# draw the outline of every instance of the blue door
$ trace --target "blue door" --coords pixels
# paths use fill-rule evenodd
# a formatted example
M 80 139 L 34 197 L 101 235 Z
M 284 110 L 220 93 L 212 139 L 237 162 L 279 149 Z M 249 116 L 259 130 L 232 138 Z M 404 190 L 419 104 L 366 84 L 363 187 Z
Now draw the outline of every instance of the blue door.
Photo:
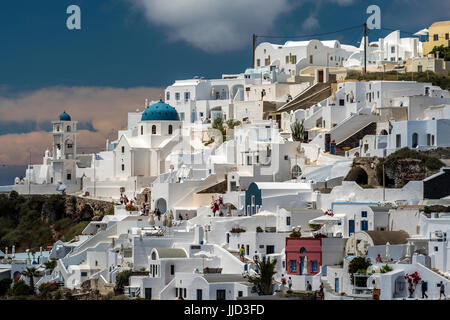
M 361 223 L 361 230 L 364 231 L 368 230 L 368 221 L 366 220 L 362 220 Z
M 226 242 L 229 243 L 230 243 L 230 235 L 228 232 L 226 235 Z
M 352 220 L 349 220 L 349 237 L 353 232 L 354 234 L 355 228 L 355 222 L 352 218 Z
M 300 257 L 300 268 L 299 272 L 300 270 L 300 275 L 304 274 L 303 273 L 304 263 L 304 257 Z
M 335 292 L 338 293 L 339 293 L 339 278 L 335 278 Z

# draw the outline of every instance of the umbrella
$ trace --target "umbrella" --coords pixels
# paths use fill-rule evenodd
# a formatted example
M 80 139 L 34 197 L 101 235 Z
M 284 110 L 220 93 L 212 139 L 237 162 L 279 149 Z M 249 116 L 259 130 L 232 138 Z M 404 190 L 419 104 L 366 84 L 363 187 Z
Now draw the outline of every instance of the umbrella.
M 155 225 L 155 223 L 154 214 L 150 214 L 149 220 L 149 224 L 151 225 Z
M 201 257 L 202 259 L 202 264 L 204 270 L 204 259 L 206 258 L 208 259 L 212 257 L 213 255 L 209 252 L 205 251 L 201 250 L 203 251 L 200 251 L 194 254 L 194 256 Z
M 64 191 L 68 186 L 66 184 L 63 184 L 59 185 L 56 189 L 56 191 Z
M 388 241 L 386 244 L 386 259 L 389 260 L 390 260 L 390 244 Z
M 304 258 L 303 273 L 303 274 L 307 275 L 308 273 L 308 259 L 306 255 Z
M 317 218 L 315 218 L 309 221 L 310 224 L 336 224 L 340 222 L 342 220 L 339 218 L 334 216 L 324 215 Z

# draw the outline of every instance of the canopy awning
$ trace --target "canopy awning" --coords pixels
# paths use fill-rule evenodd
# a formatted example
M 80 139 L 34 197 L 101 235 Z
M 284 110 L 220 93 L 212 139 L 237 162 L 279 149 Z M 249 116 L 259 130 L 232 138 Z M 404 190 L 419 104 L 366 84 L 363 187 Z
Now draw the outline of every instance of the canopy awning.
M 324 215 L 317 218 L 313 219 L 308 222 L 311 224 L 336 224 L 340 222 L 342 220 L 338 217 L 326 215 Z

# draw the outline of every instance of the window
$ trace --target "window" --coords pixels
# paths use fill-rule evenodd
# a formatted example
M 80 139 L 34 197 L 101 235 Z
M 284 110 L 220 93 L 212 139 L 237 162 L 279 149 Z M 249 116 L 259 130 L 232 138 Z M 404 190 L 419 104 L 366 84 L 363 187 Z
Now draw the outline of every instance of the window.
M 190 92 L 185 92 L 184 95 L 184 100 L 187 101 L 190 99 Z
M 185 299 L 187 296 L 187 290 L 185 287 L 183 290 L 184 296 Z
M 275 253 L 275 250 L 274 245 L 267 245 L 266 248 L 266 254 L 271 254 Z
M 87 272 L 81 272 L 81 276 L 83 277 L 87 276 Z
M 67 176 L 67 180 L 71 180 L 71 173 L 68 173 Z
M 294 56 L 291 56 L 291 62 L 292 64 L 296 64 L 297 62 L 297 60 L 296 55 L 292 55 Z
M 311 65 L 312 63 L 313 65 L 313 55 L 310 55 L 309 60 Z
M 243 291 L 238 291 L 238 297 L 243 297 Z
M 178 288 L 175 288 L 176 293 L 176 297 L 178 297 Z
M 168 130 L 168 134 L 171 135 L 172 135 L 173 131 L 173 129 L 172 125 L 169 125 Z
M 122 171 L 125 171 L 125 166 L 123 163 L 121 166 Z
M 257 67 L 260 67 L 260 59 L 257 59 Z
M 436 41 L 440 40 L 439 39 L 439 35 L 438 34 L 434 34 L 433 36 L 433 40 Z
M 181 93 L 177 92 L 175 94 L 175 100 L 178 100 L 176 101 L 180 100 L 180 94 Z
M 396 146 L 398 149 L 401 145 L 401 136 L 402 135 L 398 134 L 396 136 Z
M 247 165 L 252 165 L 252 157 L 251 156 L 247 156 Z
M 125 152 L 125 148 L 123 145 L 121 148 L 121 152 L 124 153 Z
M 143 126 L 141 126 L 141 135 L 143 135 Z
M 171 275 L 174 275 L 175 271 L 175 266 L 173 265 L 171 265 L 170 268 Z
M 71 132 L 71 127 L 69 126 L 67 126 L 67 132 Z
M 427 144 L 428 146 L 431 145 L 431 134 L 427 134 Z
M 311 272 L 316 273 L 314 272 L 318 272 L 318 265 L 317 261 L 311 261 Z
M 286 225 L 289 226 L 291 225 L 291 217 L 286 217 Z
M 295 260 L 291 260 L 289 261 L 290 263 L 290 268 L 291 272 L 297 272 L 297 264 Z
M 448 40 L 450 39 L 449 37 L 449 33 L 446 33 L 445 35 L 445 39 Z
M 170 91 L 166 92 L 166 100 L 170 100 L 170 92 L 168 92 Z
M 152 128 L 152 134 L 156 134 L 156 125 L 153 125 Z
M 362 211 L 361 213 L 361 217 L 366 218 L 367 218 L 367 211 Z
M 152 260 L 156 260 L 156 253 L 154 252 L 152 252 L 151 257 Z
M 300 250 L 300 252 L 301 254 L 306 253 L 307 253 L 307 251 L 303 246 Z
M 285 57 L 286 64 L 290 63 L 290 57 L 288 56 Z
M 345 104 L 345 100 L 344 99 L 340 99 L 339 101 L 339 105 L 342 106 L 346 105 Z
M 392 46 L 391 49 L 391 53 L 395 53 L 395 46 Z
M 431 135 L 431 145 L 435 145 L 435 136 L 433 135 Z

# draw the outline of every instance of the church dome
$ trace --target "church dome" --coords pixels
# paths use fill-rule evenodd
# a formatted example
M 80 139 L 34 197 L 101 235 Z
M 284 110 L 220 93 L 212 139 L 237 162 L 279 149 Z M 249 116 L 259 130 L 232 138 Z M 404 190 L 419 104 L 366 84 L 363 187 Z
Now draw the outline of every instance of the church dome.
M 64 111 L 63 113 L 59 115 L 59 120 L 62 121 L 71 121 L 71 118 L 69 114 L 68 114 Z
M 141 121 L 168 121 L 166 120 L 173 121 L 179 121 L 179 117 L 176 109 L 160 100 L 160 101 L 147 107 L 142 114 Z

